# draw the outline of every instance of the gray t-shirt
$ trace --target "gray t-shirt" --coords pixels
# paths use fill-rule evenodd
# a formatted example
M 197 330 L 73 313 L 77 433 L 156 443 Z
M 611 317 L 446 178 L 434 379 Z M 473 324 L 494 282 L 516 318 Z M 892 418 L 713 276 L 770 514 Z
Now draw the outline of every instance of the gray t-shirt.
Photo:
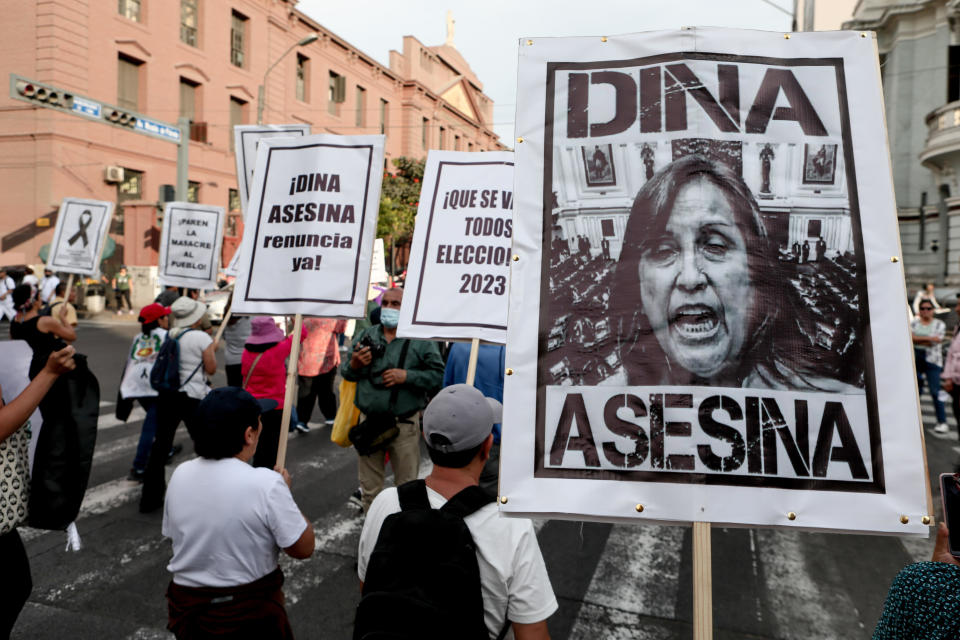
M 226 365 L 240 365 L 245 343 L 251 332 L 251 318 L 247 316 L 240 316 L 236 323 L 227 326 L 224 330 L 223 334 Z

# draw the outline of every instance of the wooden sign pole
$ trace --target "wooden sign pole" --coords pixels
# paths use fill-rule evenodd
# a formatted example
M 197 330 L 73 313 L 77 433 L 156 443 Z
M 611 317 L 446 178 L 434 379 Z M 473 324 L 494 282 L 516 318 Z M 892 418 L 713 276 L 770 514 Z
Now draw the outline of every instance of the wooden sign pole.
M 712 603 L 712 569 L 711 546 L 711 524 L 707 522 L 693 522 L 693 640 L 712 640 L 713 636 Z
M 64 302 L 69 303 L 70 296 L 72 291 L 72 288 L 74 280 L 74 273 L 69 273 L 67 281 L 64 296 Z
M 473 386 L 475 377 L 479 348 L 479 338 L 473 338 L 471 344 L 471 348 L 468 363 L 467 377 L 465 383 Z
M 293 336 L 290 355 L 288 361 L 286 384 L 280 429 L 280 435 L 277 454 L 276 465 L 280 469 L 284 468 L 288 437 L 288 430 L 292 407 L 296 395 L 298 363 L 302 323 L 302 315 L 298 313 L 294 317 Z

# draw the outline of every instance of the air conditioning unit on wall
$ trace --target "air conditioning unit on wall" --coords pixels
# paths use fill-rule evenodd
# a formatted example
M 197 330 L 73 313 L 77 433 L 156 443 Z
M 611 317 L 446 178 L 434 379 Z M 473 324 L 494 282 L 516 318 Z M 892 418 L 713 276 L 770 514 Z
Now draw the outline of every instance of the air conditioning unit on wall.
M 118 183 L 124 181 L 124 167 L 109 165 L 104 168 L 104 181 L 110 183 Z

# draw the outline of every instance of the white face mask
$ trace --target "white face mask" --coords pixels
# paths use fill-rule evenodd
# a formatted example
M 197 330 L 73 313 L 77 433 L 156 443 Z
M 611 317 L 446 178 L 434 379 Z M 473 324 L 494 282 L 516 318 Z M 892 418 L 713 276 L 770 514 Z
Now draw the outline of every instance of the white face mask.
M 398 325 L 400 313 L 398 309 L 388 308 L 381 308 L 381 323 L 384 327 L 391 328 L 396 328 Z

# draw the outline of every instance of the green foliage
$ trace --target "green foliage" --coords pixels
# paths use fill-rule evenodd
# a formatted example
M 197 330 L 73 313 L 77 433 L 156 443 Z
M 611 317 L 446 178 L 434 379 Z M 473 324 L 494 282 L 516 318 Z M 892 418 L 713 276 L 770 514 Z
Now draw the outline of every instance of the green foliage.
M 406 244 L 411 238 L 419 200 L 424 168 L 424 161 L 400 156 L 392 161 L 396 169 L 395 175 L 384 172 L 379 209 L 377 236 L 383 238 L 387 254 L 388 270 L 393 263 L 394 247 Z

